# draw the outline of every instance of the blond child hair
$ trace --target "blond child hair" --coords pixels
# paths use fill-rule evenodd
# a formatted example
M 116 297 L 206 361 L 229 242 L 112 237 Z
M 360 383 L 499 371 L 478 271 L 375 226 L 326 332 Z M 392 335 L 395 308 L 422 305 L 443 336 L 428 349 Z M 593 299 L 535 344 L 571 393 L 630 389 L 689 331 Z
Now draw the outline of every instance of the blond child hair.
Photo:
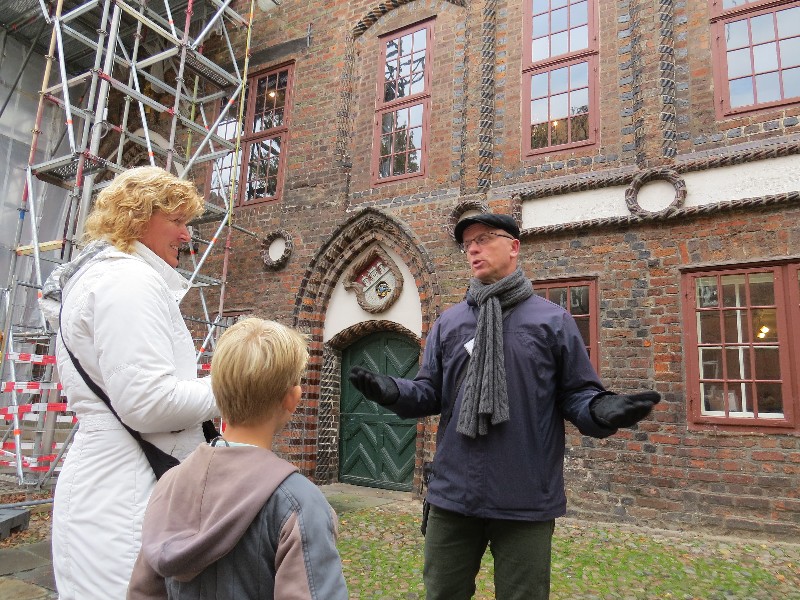
M 229 425 L 238 426 L 254 424 L 271 416 L 289 390 L 300 383 L 308 361 L 307 338 L 297 331 L 274 321 L 248 317 L 231 326 L 218 340 L 212 360 L 212 387 L 221 416 Z

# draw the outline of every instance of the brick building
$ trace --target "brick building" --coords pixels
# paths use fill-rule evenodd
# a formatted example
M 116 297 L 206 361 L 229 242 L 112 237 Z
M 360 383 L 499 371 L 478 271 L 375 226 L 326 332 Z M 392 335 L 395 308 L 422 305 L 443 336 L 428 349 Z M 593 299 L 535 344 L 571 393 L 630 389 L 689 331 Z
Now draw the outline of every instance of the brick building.
M 226 289 L 226 315 L 255 314 L 291 323 L 310 334 L 313 349 L 303 409 L 282 439 L 282 450 L 318 482 L 344 481 L 371 486 L 420 490 L 421 464 L 432 455 L 437 419 L 407 422 L 392 418 L 358 397 L 343 375 L 354 362 L 397 375 L 413 376 L 425 337 L 436 317 L 465 294 L 469 270 L 453 239 L 452 227 L 464 213 L 489 210 L 512 214 L 523 229 L 521 264 L 539 292 L 569 309 L 578 321 L 591 357 L 608 388 L 623 393 L 652 387 L 664 398 L 647 420 L 606 440 L 585 439 L 570 425 L 566 466 L 570 514 L 668 528 L 694 528 L 721 533 L 797 537 L 800 532 L 800 4 L 795 1 L 679 1 L 533 0 L 522 2 L 447 0 L 315 2 L 257 2 L 249 75 L 249 101 L 243 134 L 246 170 L 222 161 L 204 183 L 211 197 L 220 179 L 240 177 L 235 223 L 265 238 L 261 247 L 246 236 L 234 236 Z

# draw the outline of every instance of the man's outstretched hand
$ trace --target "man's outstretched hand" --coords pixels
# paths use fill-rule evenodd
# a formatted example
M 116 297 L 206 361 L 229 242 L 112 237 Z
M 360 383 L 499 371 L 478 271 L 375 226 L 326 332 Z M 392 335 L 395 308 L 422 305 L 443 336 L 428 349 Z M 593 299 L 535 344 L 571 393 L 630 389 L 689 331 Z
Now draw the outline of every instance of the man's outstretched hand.
M 630 427 L 646 417 L 651 411 L 652 407 L 660 401 L 660 393 L 649 391 L 628 395 L 619 395 L 611 394 L 598 397 L 593 400 L 590 405 L 590 413 L 597 423 L 606 427 L 617 428 Z
M 391 377 L 384 375 L 372 372 L 359 366 L 355 366 L 350 369 L 349 379 L 355 388 L 361 392 L 366 398 L 384 406 L 394 404 L 397 400 L 399 396 L 399 390 L 397 385 Z

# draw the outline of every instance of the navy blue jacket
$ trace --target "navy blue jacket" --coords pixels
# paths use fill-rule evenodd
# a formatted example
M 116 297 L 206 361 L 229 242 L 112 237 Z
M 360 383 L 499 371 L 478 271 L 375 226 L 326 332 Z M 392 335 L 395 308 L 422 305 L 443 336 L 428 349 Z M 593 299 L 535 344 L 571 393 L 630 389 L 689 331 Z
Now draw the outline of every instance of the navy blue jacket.
M 566 511 L 563 471 L 565 444 L 565 419 L 572 421 L 584 435 L 600 438 L 607 437 L 617 431 L 597 425 L 590 415 L 589 404 L 596 396 L 607 393 L 590 362 L 582 339 L 571 315 L 559 306 L 535 295 L 515 306 L 503 322 L 505 364 L 508 390 L 510 420 L 491 426 L 487 435 L 471 438 L 456 432 L 456 426 L 465 385 L 458 385 L 465 377 L 469 356 L 463 345 L 475 336 L 479 308 L 468 294 L 466 300 L 445 311 L 435 323 L 427 339 L 421 367 L 414 380 L 395 379 L 400 391 L 399 401 L 387 407 L 405 419 L 441 414 L 439 437 L 427 499 L 434 506 L 474 517 L 535 521 L 549 520 L 564 515 Z M 448 423 L 443 422 L 448 414 L 452 415 Z

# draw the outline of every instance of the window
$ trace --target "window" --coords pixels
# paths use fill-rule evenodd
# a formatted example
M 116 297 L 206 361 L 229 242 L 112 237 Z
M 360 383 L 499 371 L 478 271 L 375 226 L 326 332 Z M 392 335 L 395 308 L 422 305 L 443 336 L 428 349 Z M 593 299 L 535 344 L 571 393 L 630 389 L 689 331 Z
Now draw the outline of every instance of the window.
M 800 101 L 800 3 L 768 0 L 713 0 L 712 25 L 715 59 L 715 79 L 720 117 L 772 106 Z
M 597 302 L 596 282 L 592 280 L 574 280 L 566 281 L 534 282 L 534 293 L 559 305 L 570 313 L 576 322 L 592 364 L 599 374 Z
M 428 121 L 430 109 L 430 83 L 432 36 L 432 22 L 428 21 L 382 37 L 379 79 L 382 83 L 378 88 L 376 107 L 373 167 L 373 179 L 376 183 L 425 175 Z
M 240 150 L 238 157 L 232 152 L 212 163 L 209 188 L 211 195 L 224 196 L 230 193 L 230 184 L 235 183 L 235 206 L 242 206 L 278 199 L 282 191 L 286 156 L 286 145 L 289 127 L 289 100 L 292 81 L 292 66 L 287 66 L 256 75 L 249 79 L 245 91 L 245 116 L 242 129 Z M 229 108 L 218 130 L 220 136 L 233 141 L 236 137 L 239 111 L 237 101 Z M 236 163 L 236 172 L 234 172 L 234 158 Z M 228 102 L 225 97 L 222 107 Z
M 596 0 L 526 0 L 524 38 L 526 42 L 523 75 L 523 131 L 529 131 L 522 143 L 528 155 L 592 144 L 596 143 L 597 97 L 597 52 Z
M 754 427 L 794 427 L 794 415 L 798 400 L 797 389 L 800 372 L 797 362 L 800 338 L 796 329 L 800 326 L 800 262 L 787 264 L 693 272 L 684 275 L 684 286 L 686 334 L 688 395 L 691 419 L 696 423 Z

